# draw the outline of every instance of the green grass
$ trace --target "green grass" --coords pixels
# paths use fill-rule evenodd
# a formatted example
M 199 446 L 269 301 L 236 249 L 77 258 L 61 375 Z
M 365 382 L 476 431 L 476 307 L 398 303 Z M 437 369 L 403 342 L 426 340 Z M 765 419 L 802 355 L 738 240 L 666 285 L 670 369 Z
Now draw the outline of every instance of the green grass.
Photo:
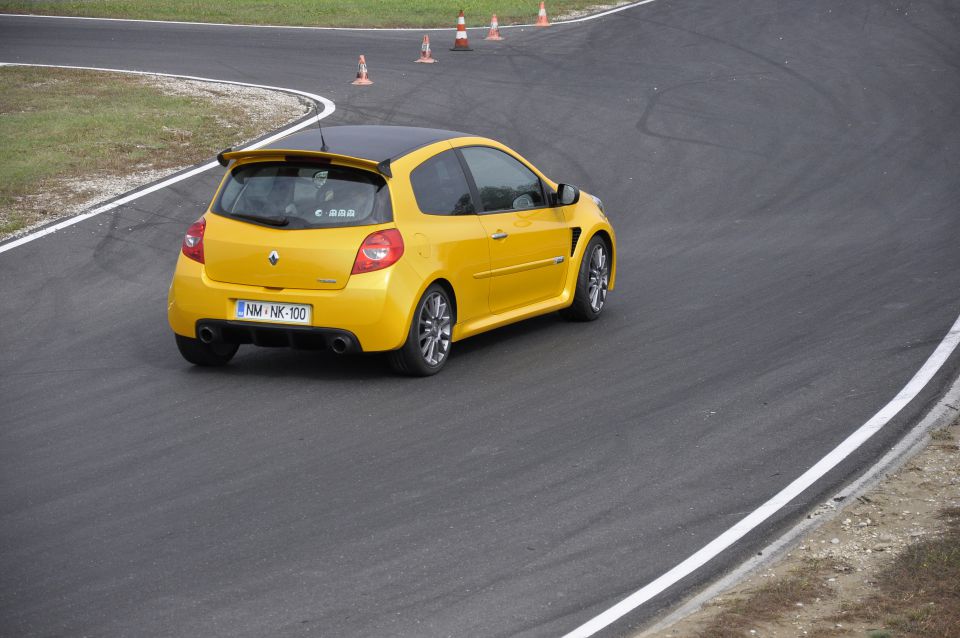
M 744 597 L 730 601 L 698 634 L 698 638 L 740 638 L 750 635 L 748 630 L 759 622 L 772 621 L 793 610 L 798 602 L 806 604 L 826 594 L 830 589 L 826 584 L 826 575 L 835 568 L 825 560 L 816 560 L 810 559 L 801 563 L 790 574 L 759 587 Z
M 931 432 L 931 440 L 940 442 L 947 441 L 952 441 L 952 435 L 949 430 L 945 428 L 941 428 Z
M 0 0 L 0 12 L 212 22 L 247 24 L 278 24 L 289 25 L 382 27 L 387 26 L 422 27 L 432 26 L 454 27 L 459 9 L 465 9 L 468 27 L 488 25 L 492 13 L 497 13 L 501 25 L 535 22 L 540 0 L 465 0 L 461 1 L 411 0 L 228 0 L 30 0 L 10 1 Z M 602 4 L 610 4 L 616 0 L 547 0 L 547 10 L 551 19 L 567 12 Z
M 85 199 L 66 182 L 91 176 L 120 176 L 143 170 L 162 170 L 196 163 L 215 154 L 220 149 L 264 132 L 253 128 L 245 110 L 198 97 L 168 95 L 139 77 L 82 71 L 20 67 L 0 67 L 0 144 L 4 150 L 0 164 L 0 234 L 8 234 L 34 222 L 63 216 L 63 211 L 47 204 L 37 204 L 37 194 L 53 193 L 61 204 L 66 205 Z
M 869 621 L 882 620 L 883 630 L 874 630 L 898 638 L 955 638 L 960 635 L 960 508 L 954 507 L 943 511 L 940 516 L 947 521 L 948 529 L 941 537 L 927 540 L 908 547 L 895 561 L 880 574 L 876 584 L 877 593 L 850 611 L 852 618 Z

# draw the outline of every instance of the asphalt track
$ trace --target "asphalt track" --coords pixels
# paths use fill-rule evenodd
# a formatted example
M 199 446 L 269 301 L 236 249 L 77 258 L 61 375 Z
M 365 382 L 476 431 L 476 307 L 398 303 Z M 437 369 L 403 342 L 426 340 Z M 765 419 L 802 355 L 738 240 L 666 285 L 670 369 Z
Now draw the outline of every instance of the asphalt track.
M 450 54 L 442 34 L 431 36 L 439 65 L 415 65 L 420 36 L 408 33 L 281 30 L 0 17 L 0 61 L 131 68 L 292 87 L 330 97 L 338 109 L 326 123 L 389 123 L 450 128 L 498 137 L 552 175 L 603 197 L 619 235 L 619 279 L 602 321 L 577 326 L 550 315 L 462 342 L 442 375 L 417 381 L 393 376 L 380 359 L 246 348 L 226 370 L 191 369 L 180 359 L 165 321 L 165 294 L 183 230 L 205 206 L 219 175 L 209 172 L 0 255 L 0 630 L 3 635 L 336 636 L 557 636 L 571 630 L 679 563 L 799 475 L 882 407 L 920 367 L 960 313 L 960 9 L 950 2 L 659 1 L 597 21 L 542 30 L 510 30 L 498 45 L 471 31 L 473 54 Z M 622 635 L 751 553 L 887 449 L 957 375 L 956 353 L 916 400 L 853 456 L 734 548 L 606 631 Z M 366 54 L 374 86 L 350 87 L 358 53 Z

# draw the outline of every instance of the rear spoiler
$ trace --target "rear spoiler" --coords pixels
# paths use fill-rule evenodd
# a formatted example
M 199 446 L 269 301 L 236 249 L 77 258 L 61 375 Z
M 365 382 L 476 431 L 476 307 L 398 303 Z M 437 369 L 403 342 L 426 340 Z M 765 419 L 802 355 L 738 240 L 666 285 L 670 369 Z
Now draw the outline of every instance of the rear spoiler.
M 327 152 L 277 149 L 267 149 L 235 150 L 228 148 L 217 154 L 217 162 L 225 168 L 233 160 L 262 157 L 282 157 L 286 159 L 303 160 L 321 162 L 335 161 L 369 170 L 374 170 L 385 177 L 392 178 L 392 173 L 389 159 L 378 162 L 372 160 L 337 154 Z

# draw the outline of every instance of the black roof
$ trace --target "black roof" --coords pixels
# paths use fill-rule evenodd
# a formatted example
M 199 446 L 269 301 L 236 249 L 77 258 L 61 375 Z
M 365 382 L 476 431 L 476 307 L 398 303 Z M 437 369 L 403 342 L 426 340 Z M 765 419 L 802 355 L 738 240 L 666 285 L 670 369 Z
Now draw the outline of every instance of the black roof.
M 290 135 L 263 147 L 265 149 L 320 152 L 326 141 L 325 152 L 379 162 L 396 159 L 416 149 L 438 141 L 468 136 L 468 134 L 445 130 L 414 127 L 378 125 L 348 125 L 322 128 L 323 140 L 320 129 L 315 128 L 304 130 Z

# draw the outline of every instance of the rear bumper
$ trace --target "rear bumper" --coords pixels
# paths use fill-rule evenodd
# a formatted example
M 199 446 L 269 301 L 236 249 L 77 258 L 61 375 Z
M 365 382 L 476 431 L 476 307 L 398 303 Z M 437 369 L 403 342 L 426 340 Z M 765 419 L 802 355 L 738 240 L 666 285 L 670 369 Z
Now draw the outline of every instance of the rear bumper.
M 419 297 L 422 280 L 402 259 L 392 266 L 383 270 L 351 276 L 346 286 L 340 290 L 275 289 L 213 281 L 207 277 L 201 264 L 186 258 L 181 253 L 168 294 L 168 321 L 175 333 L 199 339 L 199 328 L 209 326 L 224 341 L 272 346 L 315 347 L 330 347 L 337 337 L 349 338 L 351 352 L 365 352 L 393 350 L 401 347 L 406 338 L 413 307 Z M 305 304 L 312 306 L 312 325 L 306 326 L 242 321 L 235 318 L 236 299 Z
M 362 352 L 357 337 L 348 331 L 330 328 L 321 328 L 306 326 L 293 326 L 242 321 L 215 320 L 205 319 L 197 322 L 195 334 L 203 340 L 215 343 L 253 344 L 264 347 L 285 347 L 314 350 L 331 350 L 340 354 L 348 354 Z

